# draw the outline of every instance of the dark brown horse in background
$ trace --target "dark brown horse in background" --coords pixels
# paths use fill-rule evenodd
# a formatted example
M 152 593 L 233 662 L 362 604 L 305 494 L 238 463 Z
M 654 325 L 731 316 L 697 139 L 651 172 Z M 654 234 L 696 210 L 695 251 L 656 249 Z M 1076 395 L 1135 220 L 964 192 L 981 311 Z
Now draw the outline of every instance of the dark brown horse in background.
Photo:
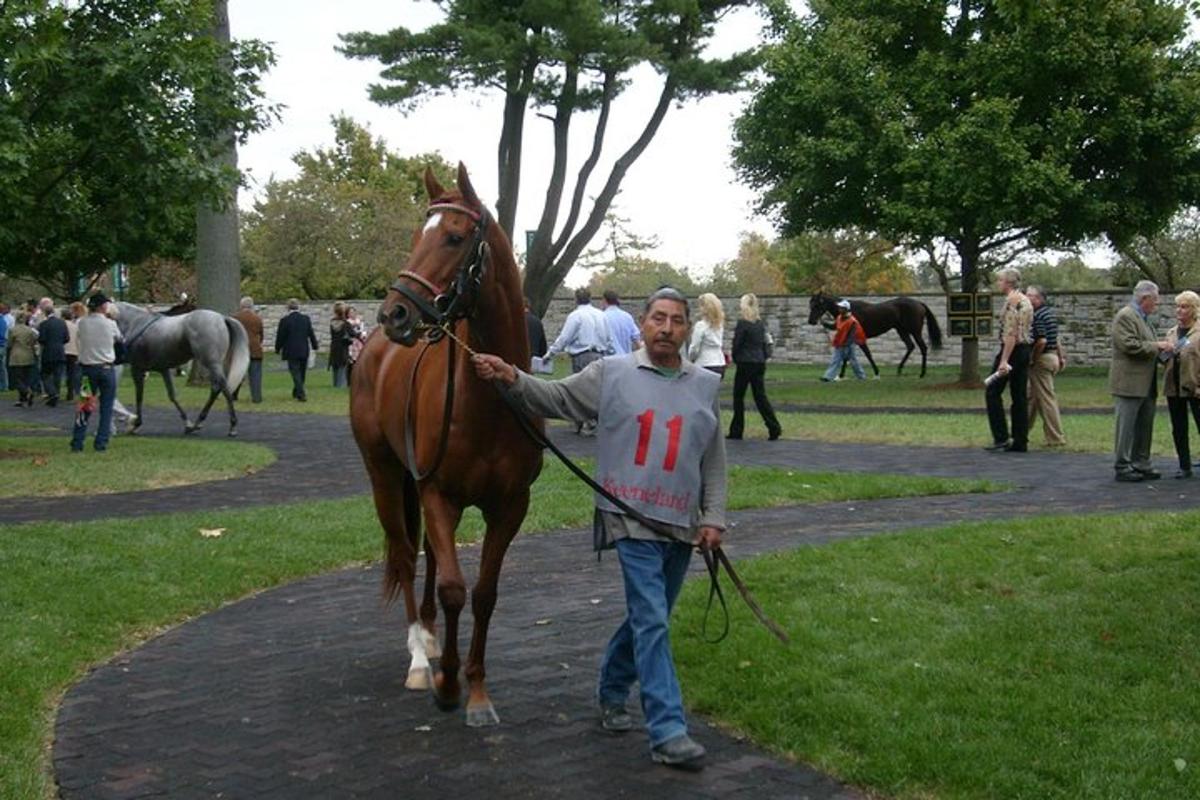
M 486 524 L 478 579 L 471 593 L 474 626 L 465 671 L 468 686 L 467 725 L 496 725 L 499 720 L 486 690 L 484 661 L 489 622 L 496 602 L 498 580 L 505 553 L 527 514 L 531 485 L 541 469 L 541 450 L 522 430 L 494 387 L 477 378 L 469 359 L 438 327 L 447 327 L 459 338 L 527 369 L 530 362 L 520 278 L 507 237 L 483 207 L 460 164 L 456 191 L 446 191 L 427 169 L 425 181 L 430 201 L 426 226 L 416 234 L 407 268 L 400 272 L 379 311 L 379 321 L 354 368 L 351 389 L 351 426 L 371 480 L 377 513 L 386 537 L 385 595 L 389 600 L 403 594 L 412 659 L 406 686 L 412 689 L 431 688 L 438 706 L 447 711 L 460 704 L 458 626 L 468 591 L 456 555 L 455 533 L 465 507 L 480 507 Z M 426 578 L 419 610 L 414 595 L 416 562 L 422 539 L 422 515 L 425 523 Z M 437 593 L 444 615 L 444 640 L 439 650 L 435 629 Z
M 876 304 L 857 300 L 850 300 L 851 312 L 861 324 L 868 340 L 892 330 L 896 331 L 906 345 L 906 353 L 898 365 L 897 374 L 902 374 L 903 367 L 915 348 L 920 348 L 921 366 L 920 377 L 925 377 L 928 348 L 922 334 L 922 326 L 927 324 L 932 347 L 939 350 L 942 346 L 942 335 L 936 317 L 926 304 L 914 299 L 902 296 Z M 809 324 L 816 325 L 825 313 L 837 315 L 840 297 L 819 292 L 811 296 Z M 861 346 L 876 376 L 880 373 L 867 345 Z

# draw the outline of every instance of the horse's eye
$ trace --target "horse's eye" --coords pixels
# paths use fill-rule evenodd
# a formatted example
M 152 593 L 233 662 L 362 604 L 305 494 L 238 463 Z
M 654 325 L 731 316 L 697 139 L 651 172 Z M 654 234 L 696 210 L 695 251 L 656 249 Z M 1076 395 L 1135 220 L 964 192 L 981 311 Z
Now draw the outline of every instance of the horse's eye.
M 446 237 L 446 241 L 448 245 L 453 246 L 461 245 L 464 241 L 464 237 L 458 234 L 448 233 Z

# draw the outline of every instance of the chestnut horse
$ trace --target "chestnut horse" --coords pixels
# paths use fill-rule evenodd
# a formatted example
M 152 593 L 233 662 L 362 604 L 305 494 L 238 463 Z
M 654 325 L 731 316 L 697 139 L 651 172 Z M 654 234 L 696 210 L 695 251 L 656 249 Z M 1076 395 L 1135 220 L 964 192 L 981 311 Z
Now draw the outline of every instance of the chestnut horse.
M 376 509 L 386 537 L 385 598 L 404 597 L 411 662 L 406 685 L 411 689 L 431 689 L 439 707 L 449 711 L 460 704 L 458 626 L 468 593 L 456 554 L 455 533 L 465 507 L 478 506 L 486 523 L 478 578 L 471 595 L 474 626 L 464 674 L 468 683 L 467 724 L 476 727 L 500 722 L 485 688 L 485 649 L 502 561 L 528 510 L 530 487 L 542 467 L 541 449 L 524 433 L 494 387 L 477 378 L 469 359 L 440 328 L 526 369 L 530 362 L 520 277 L 507 237 L 482 205 L 460 163 L 456 191 L 446 191 L 428 169 L 424 178 L 430 201 L 425 226 L 415 234 L 408 264 L 398 275 L 379 310 L 379 325 L 369 338 L 351 375 L 351 426 L 370 477 Z M 421 545 L 422 515 L 425 527 L 426 579 L 419 609 L 414 596 L 416 561 Z M 444 614 L 444 642 L 437 644 L 435 592 Z

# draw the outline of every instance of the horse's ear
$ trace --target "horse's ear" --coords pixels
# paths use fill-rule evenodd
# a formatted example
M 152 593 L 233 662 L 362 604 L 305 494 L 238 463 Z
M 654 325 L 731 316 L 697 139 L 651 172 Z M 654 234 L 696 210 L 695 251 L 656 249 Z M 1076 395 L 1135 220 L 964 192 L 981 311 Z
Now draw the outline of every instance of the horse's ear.
M 464 201 L 469 207 L 478 208 L 482 205 L 470 181 L 466 167 L 462 162 L 458 162 L 457 183 L 459 191 Z
M 431 166 L 427 166 L 424 177 L 425 188 L 431 201 L 441 198 L 445 195 L 445 190 L 437 179 Z

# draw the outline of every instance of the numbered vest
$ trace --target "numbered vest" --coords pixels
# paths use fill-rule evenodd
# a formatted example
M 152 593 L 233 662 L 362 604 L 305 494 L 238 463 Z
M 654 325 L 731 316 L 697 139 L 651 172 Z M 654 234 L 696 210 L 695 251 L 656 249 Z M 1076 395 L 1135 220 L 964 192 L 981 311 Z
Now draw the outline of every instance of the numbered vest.
M 714 408 L 720 380 L 715 373 L 697 368 L 670 379 L 649 368 L 638 368 L 636 354 L 605 358 L 599 410 L 597 481 L 609 491 L 650 519 L 681 527 L 692 527 L 698 518 L 701 489 L 701 459 L 719 425 Z M 596 496 L 598 509 L 623 513 L 604 497 Z

